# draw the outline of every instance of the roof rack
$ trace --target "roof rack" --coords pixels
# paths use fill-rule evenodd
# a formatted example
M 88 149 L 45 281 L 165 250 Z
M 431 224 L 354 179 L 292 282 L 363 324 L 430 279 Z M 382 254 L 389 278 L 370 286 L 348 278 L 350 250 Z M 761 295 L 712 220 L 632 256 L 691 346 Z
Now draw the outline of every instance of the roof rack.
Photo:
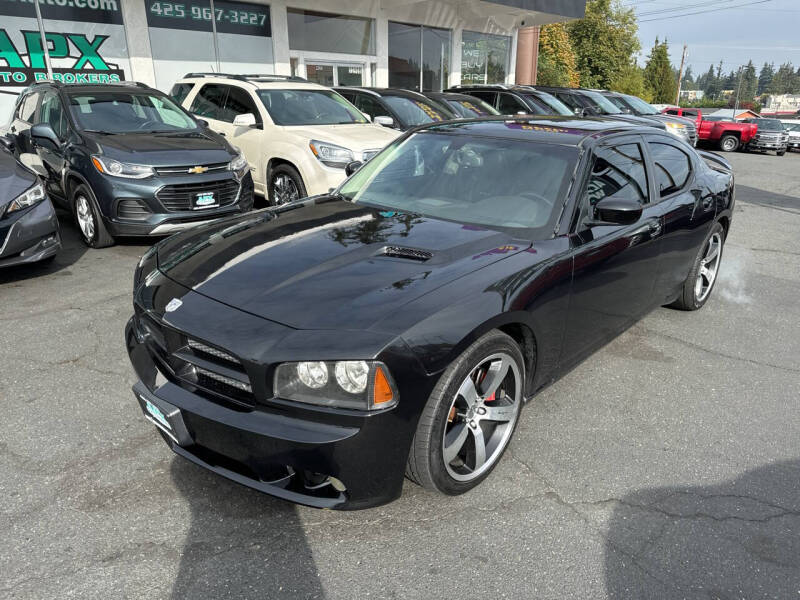
M 50 79 L 41 79 L 32 83 L 27 87 L 32 87 L 38 85 L 53 85 L 58 87 L 62 87 L 65 85 L 63 82 Z
M 134 87 L 138 87 L 142 88 L 151 89 L 147 84 L 137 81 L 133 80 L 123 80 L 121 81 L 115 82 L 111 85 L 120 85 Z
M 288 75 L 266 74 L 234 74 L 215 72 L 192 72 L 184 75 L 184 78 L 195 78 L 214 77 L 238 80 L 246 82 L 261 81 L 277 81 L 308 82 L 308 80 L 300 77 Z
M 472 84 L 451 86 L 451 87 L 447 89 L 466 88 L 475 88 L 477 87 L 493 89 L 509 89 L 515 86 L 510 86 L 506 84 L 500 83 L 495 84 Z

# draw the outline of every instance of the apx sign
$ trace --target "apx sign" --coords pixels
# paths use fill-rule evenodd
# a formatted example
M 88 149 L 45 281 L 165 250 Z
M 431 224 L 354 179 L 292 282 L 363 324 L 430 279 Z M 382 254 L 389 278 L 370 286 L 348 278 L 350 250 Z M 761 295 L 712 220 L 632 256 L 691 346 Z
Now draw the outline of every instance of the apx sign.
M 104 58 L 102 48 L 109 36 L 97 34 L 45 32 L 45 38 L 53 70 L 53 79 L 68 83 L 107 83 L 124 80 L 124 71 Z M 47 77 L 45 56 L 40 31 L 20 30 L 23 42 L 15 44 L 5 29 L 0 29 L 0 86 L 25 86 Z

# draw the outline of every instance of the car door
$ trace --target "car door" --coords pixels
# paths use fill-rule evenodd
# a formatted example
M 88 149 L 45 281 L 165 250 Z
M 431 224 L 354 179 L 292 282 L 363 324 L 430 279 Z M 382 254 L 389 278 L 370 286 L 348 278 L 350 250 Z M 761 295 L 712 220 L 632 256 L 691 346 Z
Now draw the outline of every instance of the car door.
M 229 86 L 220 120 L 230 142 L 241 149 L 249 163 L 254 181 L 262 186 L 265 181 L 266 171 L 264 163 L 264 154 L 262 146 L 264 135 L 264 118 L 257 103 L 248 90 L 235 86 Z M 254 116 L 257 124 L 250 126 L 235 126 L 233 122 L 236 116 L 249 113 Z
M 662 222 L 658 205 L 653 203 L 652 183 L 648 175 L 644 143 L 640 136 L 624 136 L 594 148 L 590 154 L 583 186 L 579 194 L 570 237 L 574 249 L 572 290 L 562 353 L 562 364 L 572 364 L 622 331 L 653 306 L 653 289 L 659 270 Z M 643 212 L 639 221 L 629 225 L 592 225 L 595 203 L 609 197 L 632 199 L 642 203 Z
M 220 84 L 209 84 L 207 83 L 202 85 L 196 94 L 190 106 L 189 111 L 196 116 L 204 120 L 208 123 L 209 128 L 224 136 L 228 134 L 225 123 L 222 119 L 224 108 L 229 86 Z
M 702 167 L 696 154 L 686 149 L 678 142 L 674 142 L 666 136 L 645 135 L 646 148 L 660 210 L 663 216 L 662 261 L 655 287 L 655 299 L 659 304 L 671 301 L 684 283 L 693 265 L 697 253 L 715 219 L 717 200 L 699 178 Z M 715 176 L 710 172 L 709 177 Z
M 16 151 L 18 154 L 34 152 L 33 151 L 30 135 L 30 129 L 33 123 L 38 101 L 41 96 L 41 92 L 29 92 L 22 97 L 18 102 L 15 109 L 12 121 L 9 127 L 9 134 L 13 136 L 16 147 Z
M 46 124 L 51 127 L 60 141 L 60 145 L 53 147 L 49 143 L 39 142 L 34 143 L 35 150 L 40 159 L 47 173 L 46 186 L 50 194 L 63 198 L 65 194 L 62 188 L 62 175 L 66 163 L 65 150 L 65 143 L 68 132 L 68 123 L 65 109 L 56 91 L 47 91 L 42 96 L 41 103 L 34 119 L 34 124 Z

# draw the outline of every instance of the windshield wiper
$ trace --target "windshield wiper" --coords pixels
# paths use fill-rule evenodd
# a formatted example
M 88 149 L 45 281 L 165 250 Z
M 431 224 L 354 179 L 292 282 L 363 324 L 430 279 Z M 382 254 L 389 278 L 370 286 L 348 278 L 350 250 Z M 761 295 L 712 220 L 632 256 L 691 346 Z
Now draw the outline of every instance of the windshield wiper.
M 103 130 L 89 129 L 85 129 L 82 131 L 89 133 L 94 133 L 106 135 L 115 135 L 120 132 L 112 132 Z

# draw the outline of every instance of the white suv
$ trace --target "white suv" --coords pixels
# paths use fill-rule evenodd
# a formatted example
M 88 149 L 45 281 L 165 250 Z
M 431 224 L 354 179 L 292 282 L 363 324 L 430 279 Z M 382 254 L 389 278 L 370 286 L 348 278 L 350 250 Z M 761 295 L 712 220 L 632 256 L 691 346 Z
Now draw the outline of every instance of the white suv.
M 171 95 L 184 107 L 242 150 L 250 165 L 256 192 L 264 195 L 275 206 L 310 195 L 325 193 L 345 180 L 345 166 L 352 161 L 366 161 L 398 136 L 399 132 L 371 123 L 362 113 L 335 91 L 300 78 L 274 75 L 232 75 L 208 73 L 190 73 L 172 86 Z

